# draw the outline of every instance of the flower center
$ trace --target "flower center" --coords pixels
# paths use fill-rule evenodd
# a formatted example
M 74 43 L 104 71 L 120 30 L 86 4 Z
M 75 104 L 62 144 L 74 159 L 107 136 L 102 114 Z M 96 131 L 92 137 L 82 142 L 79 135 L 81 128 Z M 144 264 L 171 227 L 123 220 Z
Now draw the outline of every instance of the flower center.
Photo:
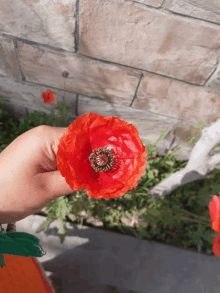
M 100 148 L 93 150 L 89 157 L 89 161 L 92 162 L 91 166 L 93 167 L 96 172 L 101 171 L 101 172 L 105 172 L 111 169 L 114 164 L 115 160 L 115 159 L 112 153 L 111 154 L 111 150 L 106 147 L 102 148 Z

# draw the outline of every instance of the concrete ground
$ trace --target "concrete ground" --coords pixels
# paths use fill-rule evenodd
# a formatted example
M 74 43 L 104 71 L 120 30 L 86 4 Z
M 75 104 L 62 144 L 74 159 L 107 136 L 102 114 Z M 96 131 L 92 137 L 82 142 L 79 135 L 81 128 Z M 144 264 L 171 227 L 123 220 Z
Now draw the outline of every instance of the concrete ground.
M 210 256 L 158 243 L 151 244 L 146 240 L 141 240 L 128 236 L 83 226 L 81 230 L 80 225 L 66 223 L 67 230 L 67 234 L 62 245 L 58 233 L 60 225 L 59 221 L 52 222 L 45 231 L 38 233 L 36 231 L 40 224 L 45 221 L 45 217 L 37 215 L 32 215 L 16 223 L 17 232 L 25 232 L 36 236 L 39 240 L 42 247 L 46 254 L 38 259 L 53 282 L 59 293 L 136 293 L 140 292 L 161 293 L 184 293 L 188 292 L 199 293 L 220 293 L 220 259 L 214 256 Z

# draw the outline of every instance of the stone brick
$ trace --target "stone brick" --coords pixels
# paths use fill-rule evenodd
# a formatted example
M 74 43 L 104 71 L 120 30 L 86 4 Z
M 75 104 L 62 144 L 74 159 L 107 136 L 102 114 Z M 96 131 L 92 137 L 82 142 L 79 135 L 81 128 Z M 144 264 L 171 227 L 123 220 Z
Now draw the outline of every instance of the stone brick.
M 131 0 L 134 2 L 143 4 L 154 7 L 158 8 L 161 7 L 162 4 L 164 0 L 134 0 L 136 1 Z
M 115 104 L 111 104 L 105 101 L 102 101 L 98 99 L 86 97 L 80 95 L 78 103 L 78 115 L 82 115 L 89 112 L 96 113 L 100 115 L 111 116 L 115 116 L 129 123 L 132 123 L 137 129 L 142 140 L 144 144 L 148 142 L 151 146 L 156 142 L 165 128 L 167 129 L 162 140 L 158 143 L 156 148 L 157 152 L 161 155 L 165 155 L 168 149 L 180 148 L 179 152 L 174 156 L 179 159 L 188 160 L 193 146 L 188 143 L 193 133 L 191 129 L 195 128 L 192 123 L 188 123 L 187 121 L 183 121 L 170 117 L 159 115 L 148 111 L 140 110 L 135 109 L 131 107 L 120 106 L 120 108 Z M 178 126 L 179 132 L 175 136 L 175 130 Z M 187 131 L 187 137 L 184 136 Z
M 73 34 L 75 29 L 75 10 L 76 0 L 61 0 L 57 1 L 49 0 L 27 0 L 29 1 L 21 0 L 20 1 L 14 0 L 9 1 L 7 0 L 0 0 L 0 32 L 6 33 L 14 36 L 48 45 L 58 47 L 73 52 L 75 51 L 74 36 Z
M 90 112 L 96 113 L 100 115 L 111 116 L 116 116 L 123 120 L 125 120 L 129 123 L 134 124 L 139 131 L 140 135 L 153 142 L 157 140 L 160 134 L 166 127 L 171 128 L 174 124 L 178 122 L 178 119 L 162 116 L 146 111 L 135 109 L 131 107 L 122 106 L 118 107 L 118 105 L 106 102 L 99 99 L 94 99 L 96 98 L 91 99 L 85 96 L 80 95 L 78 102 L 78 114 L 81 115 Z
M 167 9 L 173 12 L 188 16 L 197 18 L 216 23 L 220 24 L 220 1 L 218 0 L 186 0 L 188 1 L 182 0 L 169 0 L 165 2 L 165 9 Z
M 200 121 L 210 123 L 210 117 L 213 119 L 219 117 L 220 99 L 219 91 L 205 87 L 193 85 L 163 77 L 145 73 L 141 81 L 139 88 L 137 92 L 137 96 L 132 105 L 133 108 L 145 110 L 162 115 L 164 115 L 178 119 L 182 119 L 195 125 Z
M 137 4 L 129 1 L 103 0 L 80 0 L 79 33 L 79 53 L 85 55 L 145 70 L 174 78 L 196 84 L 203 85 L 205 82 L 214 71 L 217 63 L 217 54 L 216 50 L 219 50 L 220 42 L 220 31 L 216 29 L 200 24 L 185 18 L 181 19 L 175 15 L 169 15 L 162 11 L 151 9 L 144 5 Z
M 14 45 L 13 40 L 10 39 L 5 37 L 0 37 L 0 73 L 1 75 L 13 77 L 14 79 L 21 80 L 22 78 L 20 74 L 17 57 L 16 54 Z
M 18 49 L 21 65 L 26 77 L 27 81 L 44 84 L 44 85 L 62 89 L 64 86 L 64 79 L 62 76 L 62 72 L 66 71 L 70 73 L 66 81 L 66 90 L 76 93 L 94 97 L 95 96 L 104 98 L 110 102 L 114 102 L 121 105 L 129 106 L 135 93 L 141 74 L 136 70 L 129 69 L 125 67 L 118 65 L 107 64 L 101 61 L 97 61 L 80 55 L 67 52 L 59 52 L 49 49 L 25 44 L 21 42 L 18 42 Z
M 53 88 L 32 84 L 25 82 L 21 82 L 15 81 L 7 77 L 0 77 L 0 98 L 5 98 L 4 108 L 9 109 L 10 112 L 14 112 L 17 117 L 26 117 L 27 113 L 23 113 L 23 107 L 27 108 L 28 113 L 31 113 L 36 110 L 37 111 L 46 113 L 48 116 L 53 109 L 54 113 L 60 118 L 60 111 L 55 109 L 55 103 L 51 104 L 44 104 L 44 103 L 41 97 L 41 93 L 51 89 L 54 93 L 56 100 L 55 102 L 63 102 L 62 98 L 64 93 L 62 90 L 58 90 Z M 74 93 L 66 92 L 65 95 L 65 99 L 67 107 L 67 112 L 70 117 L 74 118 L 76 113 L 75 114 L 76 104 L 76 96 Z
M 76 103 L 76 97 L 74 93 L 66 92 L 65 95 L 65 99 L 67 106 L 67 112 L 70 118 L 70 124 L 76 118 L 75 114 L 82 115 L 91 112 L 107 116 L 116 116 L 123 120 L 133 124 L 137 129 L 144 144 L 148 142 L 151 146 L 157 141 L 162 131 L 167 127 L 167 130 L 163 138 L 157 145 L 156 150 L 161 155 L 165 155 L 168 149 L 173 149 L 180 146 L 179 154 L 178 152 L 175 156 L 176 158 L 186 160 L 189 158 L 192 148 L 192 146 L 188 143 L 193 133 L 189 131 L 193 128 L 192 123 L 183 122 L 177 119 L 156 114 L 147 111 L 135 109 L 131 107 L 120 106 L 97 98 L 92 98 L 80 95 L 78 103 L 78 113 L 75 113 Z M 41 112 L 41 111 L 49 115 L 52 109 L 59 118 L 61 113 L 55 109 L 55 104 L 44 104 L 40 96 L 43 91 L 46 91 L 51 88 L 33 84 L 28 82 L 18 82 L 6 77 L 0 77 L 0 98 L 5 98 L 5 103 L 0 107 L 12 111 L 16 116 L 25 118 L 27 114 L 25 110 L 29 113 L 31 113 L 35 110 Z M 56 98 L 56 102 L 62 102 L 63 91 L 52 88 Z M 175 135 L 175 131 L 178 126 L 177 132 Z

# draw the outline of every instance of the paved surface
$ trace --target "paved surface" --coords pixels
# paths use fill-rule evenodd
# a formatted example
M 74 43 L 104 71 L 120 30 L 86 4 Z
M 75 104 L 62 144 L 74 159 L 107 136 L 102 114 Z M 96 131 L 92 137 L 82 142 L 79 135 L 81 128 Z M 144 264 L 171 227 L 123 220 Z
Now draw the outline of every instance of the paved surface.
M 112 293 L 136 293 L 140 292 L 161 293 L 184 293 L 188 292 L 199 293 L 220 293 L 220 259 L 214 256 L 210 256 L 158 243 L 150 244 L 149 241 L 136 239 L 131 237 L 84 226 L 80 230 L 80 225 L 66 223 L 67 230 L 67 234 L 62 245 L 58 233 L 60 225 L 59 221 L 52 222 L 46 231 L 35 233 L 40 224 L 45 221 L 45 217 L 36 215 L 32 215 L 16 223 L 17 225 L 17 231 L 23 231 L 34 235 L 39 239 L 43 249 L 47 254 L 42 257 L 38 258 L 45 270 L 59 288 L 61 293 Z

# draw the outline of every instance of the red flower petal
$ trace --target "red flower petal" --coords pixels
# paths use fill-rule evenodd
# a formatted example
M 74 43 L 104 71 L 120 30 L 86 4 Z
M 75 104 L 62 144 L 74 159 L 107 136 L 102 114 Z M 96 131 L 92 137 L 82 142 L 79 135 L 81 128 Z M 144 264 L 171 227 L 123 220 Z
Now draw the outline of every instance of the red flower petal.
M 215 256 L 220 257 L 220 234 L 218 234 L 218 236 L 214 238 L 213 243 L 213 245 L 212 250 L 215 255 Z
M 217 232 L 220 231 L 220 197 L 218 197 L 215 195 L 212 200 L 209 204 L 209 210 L 211 221 L 211 228 Z
M 65 177 L 67 184 L 74 190 L 79 190 L 85 187 L 88 196 L 95 198 L 103 198 L 108 199 L 123 196 L 129 190 L 131 190 L 138 185 L 138 181 L 146 170 L 147 160 L 147 152 L 139 137 L 137 129 L 133 125 L 121 120 L 117 117 L 106 117 L 93 113 L 89 113 L 78 117 L 69 127 L 60 139 L 57 155 L 57 166 L 62 176 Z M 95 171 L 89 158 L 93 151 L 106 147 L 115 159 L 112 167 L 106 171 Z M 103 169 L 106 165 L 105 160 L 110 158 L 106 154 L 94 156 L 96 166 Z
M 54 102 L 55 101 L 55 97 L 53 92 L 49 90 L 50 91 L 44 92 L 42 93 L 41 96 L 44 101 L 44 103 L 50 104 Z

